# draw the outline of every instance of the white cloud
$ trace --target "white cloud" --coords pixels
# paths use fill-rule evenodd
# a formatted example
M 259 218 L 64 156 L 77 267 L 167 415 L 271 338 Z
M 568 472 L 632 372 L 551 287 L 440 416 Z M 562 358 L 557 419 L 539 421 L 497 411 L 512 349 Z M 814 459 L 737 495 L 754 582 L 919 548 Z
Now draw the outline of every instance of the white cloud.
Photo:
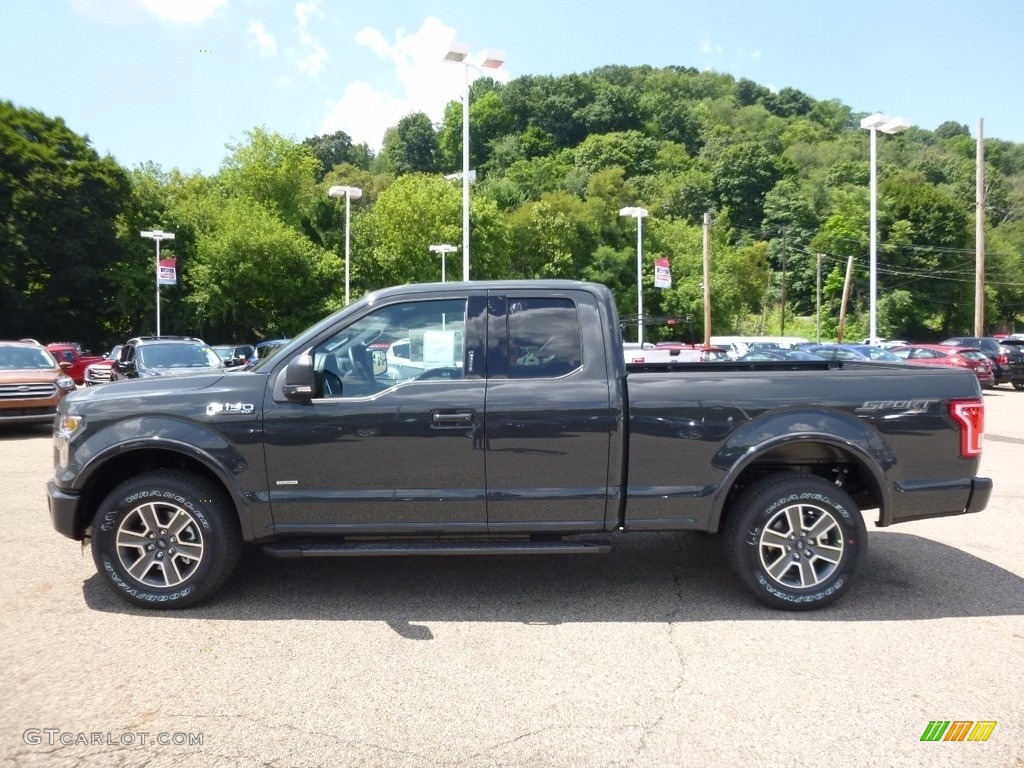
M 228 4 L 228 0 L 72 0 L 73 7 L 82 14 L 98 20 L 110 23 L 128 23 L 140 20 L 145 12 L 162 21 L 181 24 L 200 24 Z
M 305 34 L 300 37 L 300 44 L 305 54 L 298 60 L 297 65 L 298 69 L 303 72 L 312 77 L 317 77 L 320 73 L 329 57 L 328 53 L 321 43 L 310 35 Z
M 267 31 L 262 22 L 257 20 L 250 20 L 248 27 L 248 31 L 250 35 L 252 44 L 256 46 L 261 56 L 266 57 L 274 57 L 277 52 L 277 47 L 275 39 L 271 33 Z
M 306 28 L 309 18 L 315 14 L 319 15 L 319 0 L 307 0 L 304 2 L 300 2 L 296 5 L 295 14 L 297 20 L 300 28 Z
M 72 7 L 80 14 L 91 19 L 105 23 L 122 24 L 137 21 L 141 16 L 141 12 L 134 0 L 71 0 Z
M 389 42 L 380 31 L 366 27 L 356 35 L 356 43 L 393 65 L 393 73 L 398 82 L 397 92 L 378 89 L 364 82 L 356 82 L 349 86 L 338 100 L 328 103 L 328 110 L 321 123 L 321 134 L 344 130 L 356 143 L 365 142 L 375 150 L 379 149 L 385 130 L 393 126 L 404 116 L 414 112 L 425 112 L 435 124 L 441 120 L 446 104 L 453 100 L 461 100 L 464 83 L 464 68 L 442 60 L 455 36 L 455 30 L 432 16 L 424 20 L 418 31 L 408 34 L 403 30 L 396 31 L 394 42 Z M 471 81 L 483 76 L 506 82 L 511 78 L 504 69 L 487 70 L 485 75 L 470 66 L 469 73 Z M 473 52 L 470 61 L 480 61 L 482 52 Z
M 142 4 L 148 11 L 162 20 L 186 24 L 200 24 L 213 15 L 222 7 L 227 5 L 227 0 L 142 0 Z
M 712 41 L 708 33 L 704 32 L 699 45 L 699 52 L 706 55 L 721 55 L 724 51 L 723 46 Z
M 301 52 L 296 63 L 297 69 L 313 78 L 319 76 L 330 56 L 326 49 L 319 40 L 308 29 L 309 22 L 312 17 L 322 17 L 319 7 L 319 0 L 308 0 L 297 3 L 295 10 L 299 37 L 299 44 Z
M 384 37 L 378 30 L 372 29 L 367 27 L 361 30 L 356 36 L 356 43 L 361 46 L 369 48 L 381 58 L 386 58 L 389 47 Z

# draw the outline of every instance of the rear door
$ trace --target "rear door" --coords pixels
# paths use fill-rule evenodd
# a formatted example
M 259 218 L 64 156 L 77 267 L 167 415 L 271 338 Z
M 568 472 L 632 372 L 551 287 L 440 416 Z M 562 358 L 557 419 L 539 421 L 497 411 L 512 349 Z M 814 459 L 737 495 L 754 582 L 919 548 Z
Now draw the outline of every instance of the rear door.
M 493 532 L 602 530 L 605 526 L 608 499 L 614 494 L 614 480 L 610 476 L 612 436 L 619 426 L 613 410 L 605 335 L 597 298 L 586 291 L 521 290 L 490 293 L 487 308 L 487 403 L 484 437 L 486 447 L 488 529 Z

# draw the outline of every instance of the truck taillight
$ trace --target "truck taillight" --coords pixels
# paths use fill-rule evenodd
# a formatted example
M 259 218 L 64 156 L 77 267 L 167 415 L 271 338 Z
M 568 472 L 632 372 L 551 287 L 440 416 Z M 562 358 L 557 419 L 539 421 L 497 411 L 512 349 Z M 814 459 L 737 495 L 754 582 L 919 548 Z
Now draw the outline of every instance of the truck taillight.
M 961 456 L 965 458 L 981 457 L 984 428 L 984 404 L 982 400 L 954 400 L 949 402 L 949 411 L 951 416 L 960 427 L 960 448 Z

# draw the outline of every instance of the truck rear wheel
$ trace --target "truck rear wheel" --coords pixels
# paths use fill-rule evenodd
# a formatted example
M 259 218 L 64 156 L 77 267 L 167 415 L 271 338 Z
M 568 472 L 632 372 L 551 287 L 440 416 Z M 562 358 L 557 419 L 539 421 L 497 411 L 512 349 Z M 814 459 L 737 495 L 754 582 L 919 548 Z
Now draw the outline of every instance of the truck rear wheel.
M 92 552 L 97 569 L 115 594 L 130 603 L 146 607 L 169 609 L 193 605 L 207 598 L 228 579 L 238 562 L 242 541 L 238 523 L 221 489 L 208 480 L 192 473 L 179 471 L 153 471 L 124 482 L 109 494 L 98 509 L 92 526 Z
M 847 493 L 837 486 L 813 475 L 788 471 L 766 477 L 747 488 L 736 501 L 727 518 L 725 532 L 730 565 L 759 600 L 773 607 L 789 610 L 809 610 L 830 604 L 847 592 L 854 580 L 867 545 L 867 532 L 861 512 Z

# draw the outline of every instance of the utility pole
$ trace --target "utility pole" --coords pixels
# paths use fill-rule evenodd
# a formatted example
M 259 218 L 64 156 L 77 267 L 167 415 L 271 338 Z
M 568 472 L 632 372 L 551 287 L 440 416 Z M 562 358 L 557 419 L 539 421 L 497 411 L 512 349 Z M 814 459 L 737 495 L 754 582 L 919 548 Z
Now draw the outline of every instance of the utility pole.
M 816 281 L 816 343 L 821 344 L 821 303 L 822 281 L 822 255 L 820 252 L 817 256 Z
M 704 309 L 704 345 L 709 347 L 711 332 L 711 301 L 710 278 L 710 254 L 711 212 L 705 212 L 703 218 L 703 287 Z
M 785 335 L 786 296 L 787 256 L 787 230 L 784 226 L 782 229 L 782 254 L 781 261 L 782 273 L 781 296 L 781 308 L 780 335 Z
M 984 296 L 985 262 L 985 185 L 984 158 L 983 119 L 979 117 L 976 156 L 976 267 L 974 335 L 980 337 L 984 336 Z
M 852 281 L 854 258 L 849 256 L 844 284 L 837 335 L 837 342 L 843 343 L 846 312 Z

